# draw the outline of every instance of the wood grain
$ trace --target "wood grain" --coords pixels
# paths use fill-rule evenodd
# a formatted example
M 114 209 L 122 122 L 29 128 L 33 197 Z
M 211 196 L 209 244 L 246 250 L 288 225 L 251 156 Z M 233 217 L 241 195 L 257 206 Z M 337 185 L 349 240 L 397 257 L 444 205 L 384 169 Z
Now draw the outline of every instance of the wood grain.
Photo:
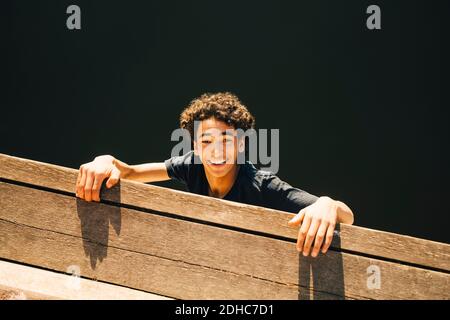
M 66 300 L 127 300 L 131 299 L 136 300 L 166 300 L 170 298 L 119 286 L 81 278 L 13 263 L 4 261 L 0 261 L 0 289 L 5 292 L 9 292 L 10 299 L 16 299 L 20 298 L 30 300 L 47 300 L 51 299 Z
M 426 270 L 340 252 L 331 252 L 316 259 L 299 256 L 293 242 L 280 240 L 217 227 L 100 203 L 88 203 L 70 196 L 0 182 L 0 220 L 5 228 L 1 255 L 6 258 L 46 267 L 57 270 L 68 266 L 52 256 L 61 257 L 59 242 L 64 242 L 66 238 L 59 238 L 45 247 L 54 247 L 37 257 L 27 250 L 20 250 L 21 247 L 29 247 L 28 243 L 16 244 L 18 236 L 13 226 L 23 228 L 23 235 L 33 237 L 32 245 L 47 241 L 37 236 L 35 232 L 46 232 L 71 239 L 69 248 L 76 251 L 64 253 L 75 259 L 78 254 L 84 256 L 83 274 L 87 277 L 101 277 L 105 281 L 179 298 L 201 298 L 194 295 L 199 282 L 212 290 L 199 293 L 202 297 L 261 299 L 292 299 L 313 297 L 368 299 L 410 299 L 449 298 L 449 274 Z M 155 286 L 143 283 L 144 287 L 134 287 L 141 282 L 134 279 L 123 280 L 115 277 L 125 267 L 120 265 L 121 256 L 132 256 L 143 263 L 155 263 L 155 259 L 161 259 L 166 263 L 158 274 L 164 281 Z M 380 268 L 382 279 L 382 289 L 370 290 L 367 286 L 367 268 L 374 264 Z M 236 288 L 231 276 L 248 286 L 255 286 L 259 289 L 245 291 L 245 287 L 235 291 L 217 291 L 222 282 L 227 281 L 227 285 Z M 192 287 L 177 291 L 167 278 L 166 272 L 173 275 L 183 275 L 183 283 Z M 206 274 L 205 280 L 196 279 L 196 274 L 182 273 L 178 269 L 193 268 Z M 109 262 L 112 250 L 117 253 L 117 261 Z M 85 254 L 77 253 L 76 243 Z M 138 271 L 144 268 L 135 262 Z M 274 289 L 267 292 L 267 287 Z
M 291 239 L 296 239 L 298 230 L 287 226 L 287 222 L 292 217 L 290 213 L 213 198 L 127 180 L 123 180 L 112 189 L 102 188 L 101 198 L 114 203 L 173 214 L 179 216 L 217 224 L 239 228 L 243 230 L 254 231 Z M 421 266 L 444 271 L 450 271 L 450 245 L 427 240 L 349 225 L 339 225 L 339 234 L 334 237 L 332 247 L 352 252 Z M 0 178 L 22 182 L 63 192 L 74 194 L 77 170 L 56 165 L 0 154 Z

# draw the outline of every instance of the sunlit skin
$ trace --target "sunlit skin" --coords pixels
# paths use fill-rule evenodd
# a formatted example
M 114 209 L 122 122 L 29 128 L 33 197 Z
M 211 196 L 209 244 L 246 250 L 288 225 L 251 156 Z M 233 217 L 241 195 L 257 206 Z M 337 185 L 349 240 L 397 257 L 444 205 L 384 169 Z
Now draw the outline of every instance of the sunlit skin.
M 201 160 L 204 167 L 206 176 L 209 186 L 209 195 L 218 198 L 223 198 L 231 189 L 236 179 L 239 168 L 237 161 L 238 151 L 243 151 L 244 145 L 243 139 L 238 139 L 236 135 L 236 130 L 232 127 L 221 121 L 214 118 L 210 118 L 200 122 L 196 134 L 196 138 L 194 142 L 194 152 Z
M 209 118 L 201 122 L 195 134 L 194 145 L 194 152 L 201 159 L 209 186 L 209 195 L 218 198 L 224 198 L 232 187 L 237 177 L 239 168 L 237 164 L 238 152 L 243 152 L 245 147 L 243 138 L 238 138 L 236 130 L 224 122 L 214 118 Z M 307 256 L 316 257 L 320 252 L 326 253 L 330 246 L 335 228 L 337 223 L 353 224 L 354 219 L 351 209 L 344 203 L 323 195 L 313 204 L 304 208 L 289 221 L 288 225 L 292 227 L 299 227 L 297 243 L 297 250 Z M 121 178 L 144 182 L 164 181 L 170 179 L 166 170 L 164 163 L 147 163 L 136 165 L 129 165 L 109 155 L 97 156 L 93 161 L 80 166 L 76 187 L 76 196 L 87 201 L 100 201 L 100 188 L 104 179 L 108 179 L 106 185 L 109 189 L 115 185 Z

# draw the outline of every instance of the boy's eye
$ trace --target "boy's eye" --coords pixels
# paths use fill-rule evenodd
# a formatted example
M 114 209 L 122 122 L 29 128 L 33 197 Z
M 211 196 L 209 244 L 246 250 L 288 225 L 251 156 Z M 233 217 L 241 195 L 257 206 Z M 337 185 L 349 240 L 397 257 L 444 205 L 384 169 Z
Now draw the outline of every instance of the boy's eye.
M 224 144 L 230 144 L 234 142 L 233 139 L 223 139 L 222 142 Z M 212 143 L 212 140 L 202 140 L 201 143 L 204 144 L 208 144 Z

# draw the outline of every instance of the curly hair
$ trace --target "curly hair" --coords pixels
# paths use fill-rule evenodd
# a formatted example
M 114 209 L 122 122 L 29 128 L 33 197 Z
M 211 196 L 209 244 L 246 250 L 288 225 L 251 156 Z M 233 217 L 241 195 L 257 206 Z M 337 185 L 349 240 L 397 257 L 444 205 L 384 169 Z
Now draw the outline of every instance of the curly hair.
M 184 109 L 180 116 L 180 127 L 188 130 L 192 139 L 195 139 L 194 132 L 194 121 L 201 121 L 213 117 L 228 124 L 236 129 L 243 129 L 244 131 L 255 127 L 255 118 L 248 110 L 246 106 L 241 102 L 237 96 L 229 92 L 221 92 L 217 93 L 206 93 L 195 99 Z

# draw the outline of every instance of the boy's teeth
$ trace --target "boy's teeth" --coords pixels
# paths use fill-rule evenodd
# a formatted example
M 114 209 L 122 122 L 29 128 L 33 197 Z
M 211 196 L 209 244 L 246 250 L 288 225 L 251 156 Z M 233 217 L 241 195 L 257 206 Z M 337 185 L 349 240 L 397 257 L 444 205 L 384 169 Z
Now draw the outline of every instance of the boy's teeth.
M 217 162 L 213 161 L 209 161 L 213 164 L 220 164 L 225 163 L 225 160 L 224 160 Z

